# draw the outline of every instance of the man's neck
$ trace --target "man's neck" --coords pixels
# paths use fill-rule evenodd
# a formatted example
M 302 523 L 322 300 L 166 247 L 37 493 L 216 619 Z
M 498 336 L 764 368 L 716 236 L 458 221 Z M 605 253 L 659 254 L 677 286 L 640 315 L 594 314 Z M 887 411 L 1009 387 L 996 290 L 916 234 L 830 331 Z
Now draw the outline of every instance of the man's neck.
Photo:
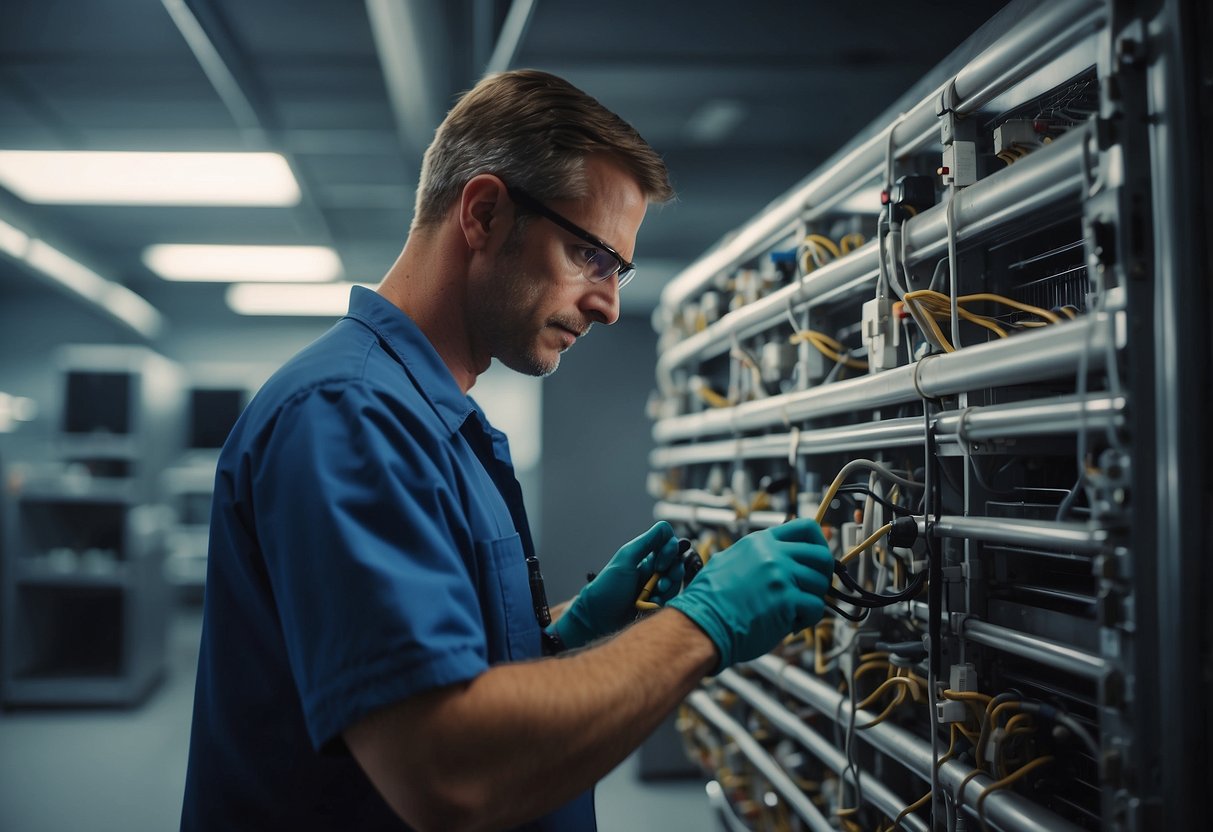
M 384 278 L 378 289 L 379 293 L 407 314 L 426 336 L 450 371 L 456 382 L 465 394 L 470 390 L 479 375 L 488 368 L 488 362 L 476 356 L 471 334 L 468 329 L 466 311 L 467 263 L 453 252 L 459 250 L 443 242 L 444 229 L 440 227 L 431 231 L 411 234 L 402 252 Z

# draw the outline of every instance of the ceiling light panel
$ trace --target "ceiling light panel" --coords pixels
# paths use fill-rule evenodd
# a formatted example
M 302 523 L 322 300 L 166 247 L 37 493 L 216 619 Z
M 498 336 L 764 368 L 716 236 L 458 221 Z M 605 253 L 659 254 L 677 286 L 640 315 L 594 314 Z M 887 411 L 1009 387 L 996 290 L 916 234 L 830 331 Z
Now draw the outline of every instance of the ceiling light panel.
M 234 312 L 244 315 L 279 316 L 314 316 L 337 317 L 345 314 L 348 309 L 351 288 L 357 284 L 373 290 L 375 285 L 344 282 L 324 284 L 239 284 L 228 287 L 225 301 Z
M 284 157 L 274 153 L 196 152 L 120 152 L 0 150 L 0 184 L 27 202 L 42 204 L 170 205 L 183 206 L 291 206 L 300 202 L 300 189 Z
M 160 244 L 148 247 L 143 253 L 143 262 L 152 271 L 166 280 L 200 282 L 286 282 L 296 283 L 325 282 L 337 279 L 342 273 L 341 262 L 332 248 L 314 246 L 224 245 Z

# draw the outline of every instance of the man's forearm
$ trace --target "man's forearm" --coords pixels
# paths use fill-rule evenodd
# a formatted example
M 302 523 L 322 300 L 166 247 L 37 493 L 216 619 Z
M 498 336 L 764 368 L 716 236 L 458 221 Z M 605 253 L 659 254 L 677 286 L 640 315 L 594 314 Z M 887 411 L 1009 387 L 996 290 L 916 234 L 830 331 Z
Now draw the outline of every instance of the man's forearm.
M 560 658 L 496 666 L 461 688 L 426 694 L 383 712 L 347 733 L 354 751 L 378 787 L 408 822 L 419 823 L 409 802 L 417 800 L 415 783 L 379 782 L 385 770 L 401 777 L 417 770 L 416 749 L 424 749 L 426 789 L 440 791 L 438 805 L 453 813 L 434 822 L 472 829 L 506 828 L 559 806 L 600 779 L 633 750 L 717 662 L 715 647 L 697 626 L 679 612 L 670 610 L 658 613 L 598 645 Z M 361 731 L 385 731 L 406 741 L 400 761 L 363 762 Z

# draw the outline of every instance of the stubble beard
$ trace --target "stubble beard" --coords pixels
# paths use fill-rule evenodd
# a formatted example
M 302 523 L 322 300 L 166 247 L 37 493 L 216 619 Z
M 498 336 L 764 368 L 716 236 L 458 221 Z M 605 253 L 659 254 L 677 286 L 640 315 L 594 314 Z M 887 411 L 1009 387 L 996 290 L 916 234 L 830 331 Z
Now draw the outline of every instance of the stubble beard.
M 504 246 L 499 256 L 499 267 L 493 279 L 494 290 L 474 300 L 473 324 L 489 346 L 492 356 L 514 371 L 536 377 L 545 377 L 555 372 L 559 365 L 560 353 L 549 359 L 542 352 L 538 342 L 545 326 L 537 330 L 530 314 L 544 290 L 539 281 L 527 275 L 519 257 L 521 249 L 521 234 L 514 233 Z

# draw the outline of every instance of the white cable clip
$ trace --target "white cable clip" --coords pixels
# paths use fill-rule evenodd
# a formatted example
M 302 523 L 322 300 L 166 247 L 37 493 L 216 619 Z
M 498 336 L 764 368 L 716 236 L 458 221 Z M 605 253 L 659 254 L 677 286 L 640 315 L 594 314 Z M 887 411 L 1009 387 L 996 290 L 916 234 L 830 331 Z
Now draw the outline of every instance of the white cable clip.
M 788 463 L 790 467 L 795 468 L 797 464 L 799 453 L 800 430 L 798 426 L 793 426 L 789 433 Z

